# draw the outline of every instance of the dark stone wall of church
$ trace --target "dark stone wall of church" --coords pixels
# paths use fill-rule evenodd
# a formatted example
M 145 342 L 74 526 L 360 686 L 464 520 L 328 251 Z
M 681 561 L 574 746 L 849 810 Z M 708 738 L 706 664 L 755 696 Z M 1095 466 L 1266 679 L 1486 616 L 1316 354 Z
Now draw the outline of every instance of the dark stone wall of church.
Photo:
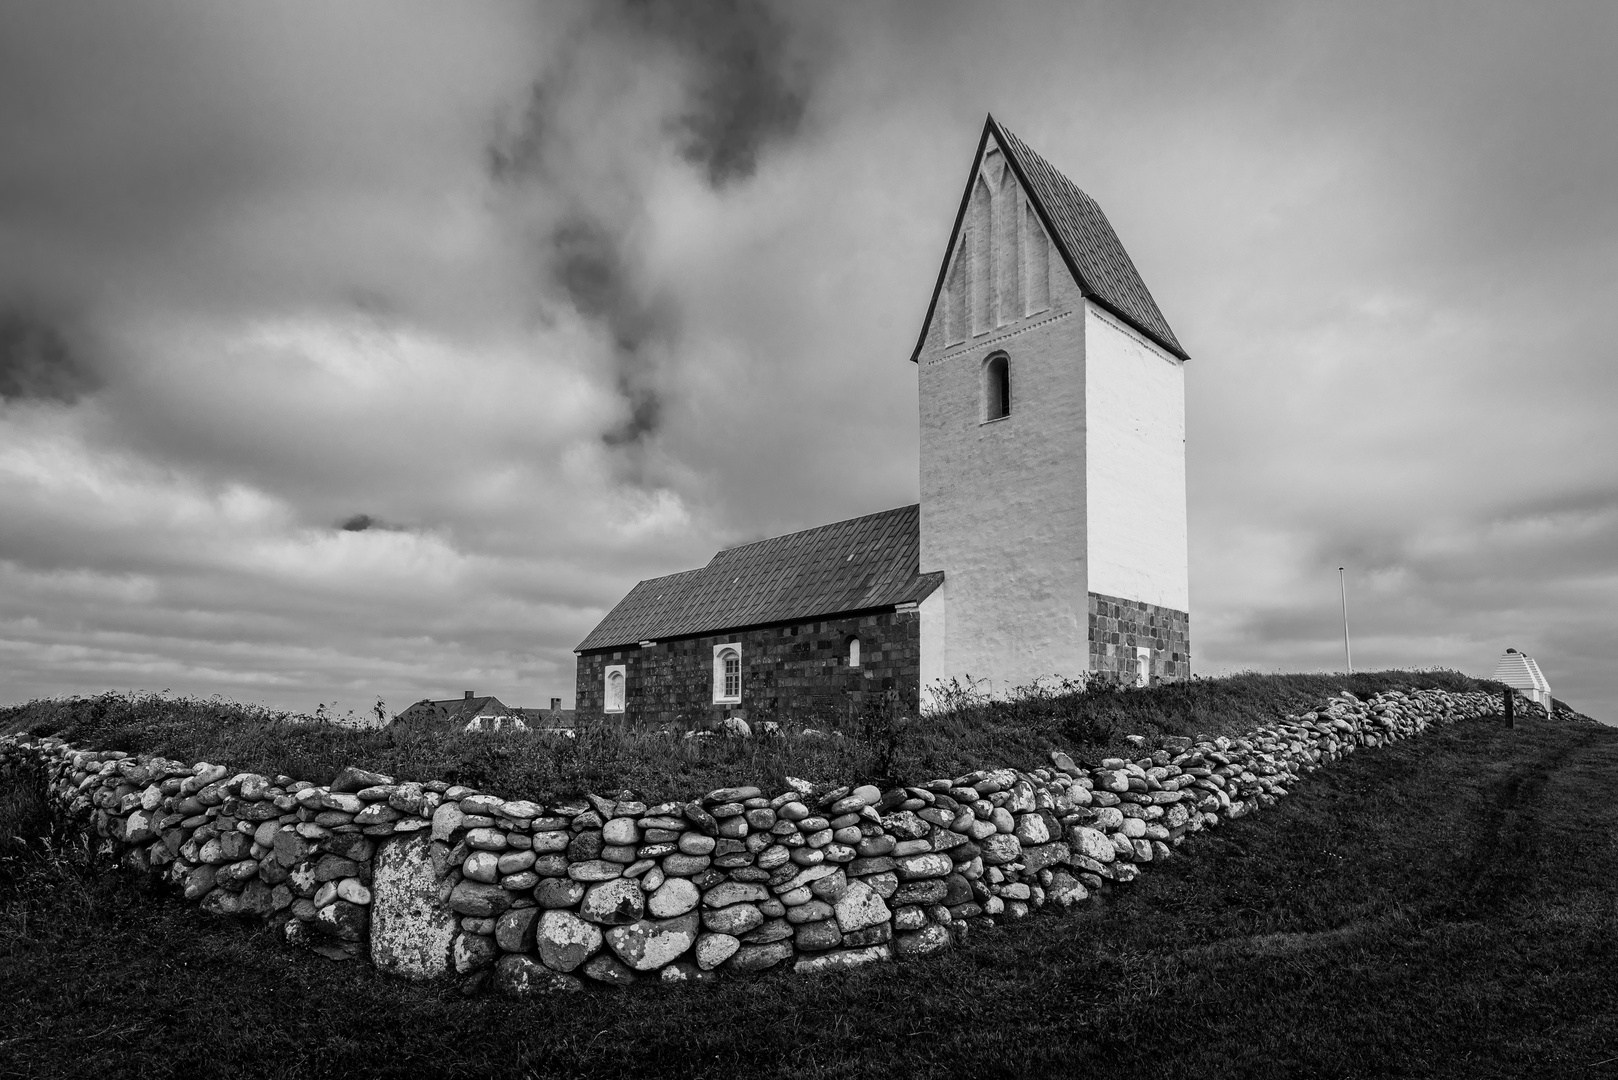
M 727 716 L 740 716 L 753 726 L 764 720 L 835 728 L 869 705 L 891 702 L 893 707 L 915 716 L 919 706 L 920 619 L 915 611 L 880 613 L 659 642 L 654 645 L 580 654 L 576 666 L 576 707 L 579 718 L 607 716 L 634 725 L 712 727 Z M 713 704 L 713 653 L 715 645 L 740 642 L 742 680 L 740 704 Z M 605 667 L 616 664 L 626 666 L 625 712 L 603 715 Z M 848 666 L 848 640 L 857 636 L 861 644 L 861 667 Z
M 1146 646 L 1152 648 L 1151 683 L 1190 678 L 1189 617 L 1186 612 L 1092 592 L 1088 596 L 1088 609 L 1090 670 L 1095 676 L 1133 684 L 1138 672 L 1137 647 Z

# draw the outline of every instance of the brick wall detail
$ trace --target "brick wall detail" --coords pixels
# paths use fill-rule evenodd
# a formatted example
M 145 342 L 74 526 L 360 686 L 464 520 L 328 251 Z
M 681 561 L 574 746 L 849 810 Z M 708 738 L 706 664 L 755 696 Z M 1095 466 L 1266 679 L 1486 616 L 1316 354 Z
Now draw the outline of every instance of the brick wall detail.
M 873 702 L 885 700 L 888 691 L 897 691 L 896 707 L 914 714 L 919 707 L 920 621 L 916 611 L 891 611 L 687 638 L 580 654 L 576 666 L 576 706 L 579 718 L 602 716 L 605 666 L 623 664 L 626 670 L 626 702 L 622 720 L 635 725 L 673 725 L 699 729 L 712 726 L 727 716 L 738 716 L 752 723 L 766 720 L 837 724 Z M 742 657 L 741 703 L 728 705 L 713 704 L 713 650 L 716 645 L 738 641 Z M 848 667 L 848 640 L 854 636 L 861 642 L 861 667 Z
M 1088 606 L 1090 672 L 1099 677 L 1133 684 L 1137 673 L 1137 647 L 1146 646 L 1152 649 L 1150 682 L 1175 681 L 1190 678 L 1189 615 L 1185 612 L 1118 597 L 1089 593 Z

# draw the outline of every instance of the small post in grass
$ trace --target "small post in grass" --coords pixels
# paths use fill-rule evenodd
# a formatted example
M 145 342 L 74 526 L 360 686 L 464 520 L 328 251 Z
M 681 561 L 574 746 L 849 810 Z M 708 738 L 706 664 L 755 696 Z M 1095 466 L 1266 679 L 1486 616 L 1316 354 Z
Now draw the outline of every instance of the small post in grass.
M 1504 692 L 1505 701 L 1504 699 L 1505 723 L 1508 728 L 1514 728 L 1515 724 L 1514 701 L 1515 693 L 1509 686 Z
M 1339 569 L 1345 651 L 1345 662 L 1348 675 L 1353 674 L 1350 645 L 1347 608 L 1346 603 L 1346 588 L 1345 567 L 1340 565 Z

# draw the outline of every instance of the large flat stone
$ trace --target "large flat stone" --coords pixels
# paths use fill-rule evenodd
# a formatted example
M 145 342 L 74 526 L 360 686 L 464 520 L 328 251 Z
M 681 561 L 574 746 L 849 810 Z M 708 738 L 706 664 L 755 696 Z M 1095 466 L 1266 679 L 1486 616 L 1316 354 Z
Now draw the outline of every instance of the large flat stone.
M 816 974 L 839 970 L 845 970 L 872 962 L 892 960 L 892 949 L 887 943 L 857 949 L 847 949 L 799 958 L 794 967 L 794 972 L 801 974 Z
M 893 944 L 893 950 L 898 956 L 908 958 L 929 955 L 949 948 L 951 942 L 949 931 L 943 926 L 930 924 L 915 932 L 896 935 Z
M 791 958 L 795 954 L 791 943 L 783 940 L 767 944 L 751 945 L 744 945 L 728 960 L 728 966 L 734 970 L 746 973 L 752 973 L 765 970 Z
M 891 916 L 883 898 L 864 882 L 856 879 L 834 906 L 835 914 L 839 928 L 845 933 L 862 930 L 888 921 Z
M 1098 829 L 1080 825 L 1072 828 L 1069 833 L 1073 848 L 1077 854 L 1104 864 L 1114 861 L 1117 857 L 1116 848 L 1106 834 Z M 1119 814 L 1119 825 L 1123 819 Z
M 985 865 L 994 866 L 1018 861 L 1022 855 L 1022 847 L 1015 834 L 997 833 L 981 840 L 982 856 Z
M 494 966 L 493 985 L 498 992 L 511 997 L 530 997 L 542 994 L 582 990 L 583 985 L 580 979 L 572 975 L 555 972 L 528 956 L 508 953 L 496 961 Z
M 537 949 L 541 959 L 548 967 L 561 972 L 571 972 L 600 950 L 603 939 L 601 929 L 570 912 L 550 909 L 539 920 L 535 934 Z
M 373 861 L 370 943 L 372 960 L 379 970 L 413 979 L 430 979 L 448 974 L 451 967 L 451 946 L 457 927 L 455 914 L 438 902 L 439 881 L 432 868 L 427 835 L 419 832 L 384 841 L 379 847 Z
M 641 920 L 629 925 L 610 928 L 606 934 L 607 944 L 623 962 L 636 971 L 648 971 L 660 968 L 678 958 L 693 946 L 698 932 L 698 917 L 694 912 L 667 920 Z
M 930 853 L 906 856 L 896 860 L 897 873 L 901 880 L 906 881 L 944 877 L 953 870 L 953 863 L 949 856 L 938 853 Z
M 579 914 L 585 920 L 604 925 L 626 925 L 636 921 L 644 915 L 645 898 L 638 881 L 622 878 L 590 886 L 583 900 Z

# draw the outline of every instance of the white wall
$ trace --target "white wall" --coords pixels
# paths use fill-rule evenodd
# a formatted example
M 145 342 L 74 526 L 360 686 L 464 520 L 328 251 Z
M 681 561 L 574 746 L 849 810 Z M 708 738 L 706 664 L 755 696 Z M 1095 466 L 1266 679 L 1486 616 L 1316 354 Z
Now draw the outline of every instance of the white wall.
M 1025 212 L 1014 180 L 988 163 L 996 201 L 977 197 L 969 210 L 960 258 L 965 274 L 950 274 L 965 304 L 979 308 L 957 345 L 943 315 L 955 302 L 941 303 L 918 360 L 918 391 L 921 425 L 921 571 L 944 570 L 948 609 L 942 651 L 923 643 L 923 682 L 969 676 L 997 695 L 1042 676 L 1079 676 L 1088 667 L 1088 611 L 1085 573 L 1084 424 L 1084 303 L 1051 244 L 1029 241 L 1029 230 L 1040 229 L 1036 216 Z M 982 376 L 984 359 L 1003 350 L 1010 360 L 1012 411 L 1005 419 L 984 423 Z M 970 304 L 971 297 L 992 297 L 993 303 Z
M 970 677 L 995 695 L 1052 675 L 1077 677 L 1089 671 L 1088 593 L 1100 593 L 1188 612 L 1183 364 L 1085 299 L 991 147 L 972 188 L 960 244 L 918 359 L 921 448 L 921 570 L 946 573 L 934 616 L 923 619 L 922 682 Z M 983 361 L 1000 350 L 1010 358 L 1012 410 L 1004 420 L 983 422 Z
M 919 656 L 920 701 L 923 711 L 934 706 L 933 691 L 939 683 L 948 681 L 952 675 L 946 664 L 947 630 L 947 591 L 949 582 L 946 574 L 946 580 L 918 605 L 920 658 Z
M 1085 301 L 1085 410 L 1087 438 L 1085 483 L 1088 523 L 1089 591 L 1148 603 L 1189 612 L 1185 445 L 1184 364 L 1111 315 Z

